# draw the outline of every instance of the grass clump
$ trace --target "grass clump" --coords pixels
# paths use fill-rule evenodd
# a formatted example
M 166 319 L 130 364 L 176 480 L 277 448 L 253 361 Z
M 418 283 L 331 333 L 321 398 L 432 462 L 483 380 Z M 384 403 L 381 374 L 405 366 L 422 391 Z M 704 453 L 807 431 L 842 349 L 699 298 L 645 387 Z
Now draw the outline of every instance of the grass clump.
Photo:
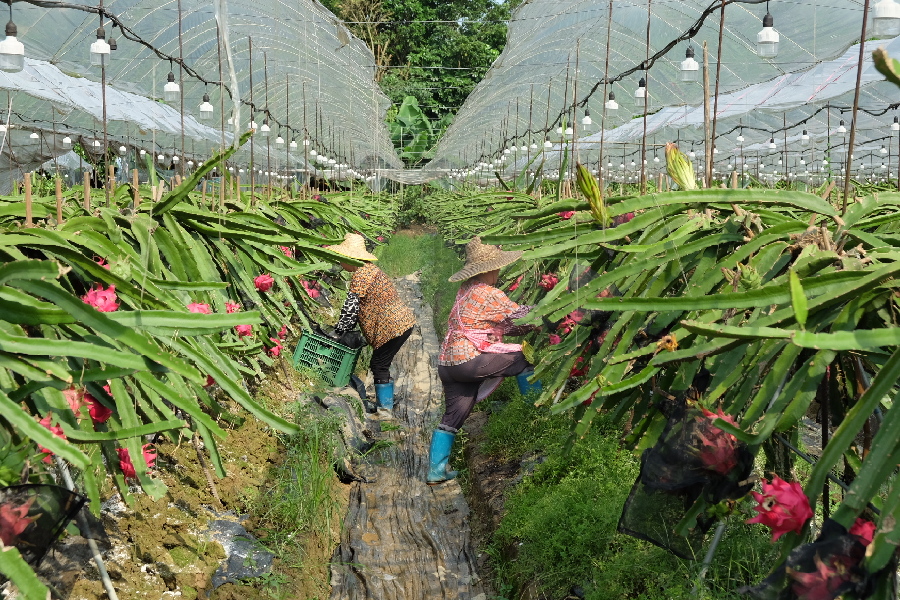
M 507 458 L 523 457 L 523 470 L 527 473 L 521 484 L 510 493 L 505 514 L 486 551 L 492 556 L 499 591 L 509 598 L 517 597 L 526 586 L 532 586 L 549 598 L 565 597 L 575 585 L 583 590 L 587 600 L 675 600 L 693 598 L 737 599 L 735 588 L 760 581 L 777 561 L 777 553 L 765 529 L 742 524 L 751 514 L 752 501 L 743 501 L 731 518 L 712 565 L 703 582 L 696 585 L 702 559 L 687 562 L 647 542 L 616 532 L 620 514 L 641 466 L 637 454 L 620 447 L 618 426 L 602 419 L 567 451 L 571 421 L 569 415 L 553 415 L 547 410 L 515 398 L 495 410 L 487 424 L 487 452 Z

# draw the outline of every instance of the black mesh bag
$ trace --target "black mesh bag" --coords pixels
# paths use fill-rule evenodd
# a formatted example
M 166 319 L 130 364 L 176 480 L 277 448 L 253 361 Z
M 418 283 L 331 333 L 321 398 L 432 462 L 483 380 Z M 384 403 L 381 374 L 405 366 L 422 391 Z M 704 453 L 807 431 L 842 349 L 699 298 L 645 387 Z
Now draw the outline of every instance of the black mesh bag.
M 0 488 L 0 537 L 4 545 L 16 547 L 26 562 L 34 566 L 38 565 L 64 528 L 79 511 L 87 501 L 85 497 L 61 487 L 53 485 L 30 484 Z
M 784 563 L 778 566 L 771 575 L 755 586 L 749 586 L 736 590 L 756 600 L 796 600 L 800 598 L 815 598 L 819 600 L 832 600 L 846 593 L 859 600 L 870 597 L 874 590 L 877 578 L 867 573 L 861 565 L 866 553 L 865 539 L 849 533 L 847 529 L 830 518 L 824 522 L 821 533 L 814 542 L 802 545 L 793 549 Z M 896 566 L 890 562 L 883 573 L 888 576 L 895 576 Z
M 687 537 L 677 534 L 676 528 L 696 501 L 702 501 L 710 505 L 744 496 L 752 488 L 752 481 L 748 481 L 753 465 L 753 456 L 743 443 L 712 424 L 714 420 L 723 415 L 688 407 L 683 400 L 665 400 L 662 409 L 668 421 L 657 443 L 642 454 L 640 473 L 625 504 L 618 526 L 620 532 L 648 541 L 686 559 L 695 559 L 701 548 L 704 535 L 716 520 L 707 517 L 701 512 Z

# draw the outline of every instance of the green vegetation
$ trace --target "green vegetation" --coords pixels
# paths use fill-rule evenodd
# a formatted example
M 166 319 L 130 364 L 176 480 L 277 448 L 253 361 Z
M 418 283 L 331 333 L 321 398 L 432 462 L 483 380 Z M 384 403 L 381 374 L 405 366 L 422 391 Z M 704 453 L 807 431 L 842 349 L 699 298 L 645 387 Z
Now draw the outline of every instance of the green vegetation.
M 486 551 L 491 555 L 497 587 L 505 597 L 516 598 L 514 592 L 532 584 L 550 597 L 562 597 L 574 586 L 582 587 L 588 600 L 636 599 L 659 600 L 691 598 L 700 563 L 682 560 L 665 550 L 615 531 L 623 506 L 639 471 L 639 462 L 634 453 L 622 448 L 618 442 L 619 430 L 610 420 L 602 420 L 567 452 L 566 448 L 571 420 L 524 401 L 511 386 L 505 392 L 511 399 L 502 404 L 492 403 L 497 409 L 489 417 L 484 451 L 507 459 L 524 457 L 522 470 L 529 473 L 513 491 L 506 505 L 506 514 Z M 777 554 L 764 530 L 743 524 L 748 505 L 730 520 L 727 532 L 703 585 L 701 598 L 736 598 L 733 589 L 763 578 Z
M 428 157 L 431 149 L 463 103 L 505 46 L 507 22 L 512 11 L 522 0 L 452 0 L 443 2 L 434 0 L 323 0 L 323 4 L 345 22 L 353 33 L 367 44 L 375 56 L 376 80 L 393 104 L 387 118 L 395 145 L 409 164 L 417 163 Z
M 379 257 L 378 266 L 394 278 L 420 271 L 420 284 L 423 295 L 433 306 L 435 327 L 440 338 L 444 335 L 448 316 L 454 302 L 458 284 L 448 282 L 448 278 L 462 267 L 463 262 L 455 251 L 447 246 L 442 237 L 434 233 L 411 234 L 401 230 L 387 245 L 379 247 L 375 253 Z

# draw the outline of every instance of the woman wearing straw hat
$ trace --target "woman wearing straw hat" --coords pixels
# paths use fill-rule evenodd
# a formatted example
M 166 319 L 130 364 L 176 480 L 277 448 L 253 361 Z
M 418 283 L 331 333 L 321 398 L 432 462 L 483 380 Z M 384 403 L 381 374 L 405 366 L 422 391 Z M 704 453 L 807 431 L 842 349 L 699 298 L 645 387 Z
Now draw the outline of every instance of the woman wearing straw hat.
M 366 262 L 361 266 L 340 263 L 343 269 L 352 273 L 348 289 L 347 298 L 343 305 L 338 323 L 335 327 L 335 333 L 342 335 L 352 329 L 358 322 L 365 338 L 374 349 L 370 363 L 373 375 L 378 408 L 390 411 L 394 404 L 394 383 L 390 376 L 390 366 L 394 357 L 410 335 L 416 322 L 412 310 L 399 299 L 396 289 L 389 277 L 372 263 L 378 258 L 366 250 L 364 239 L 360 234 L 347 233 L 341 244 L 326 246 L 327 249 L 347 257 Z
M 438 373 L 445 392 L 445 413 L 438 428 L 433 432 L 430 449 L 429 471 L 425 481 L 432 486 L 457 477 L 457 471 L 448 471 L 447 465 L 455 436 L 476 403 L 485 398 L 496 389 L 505 377 L 518 375 L 532 368 L 524 356 L 521 345 L 504 343 L 502 335 L 522 335 L 534 328 L 514 325 L 511 320 L 524 316 L 532 308 L 513 303 L 496 285 L 500 269 L 521 257 L 522 251 L 503 251 L 495 246 L 482 244 L 478 236 L 466 245 L 466 262 L 463 268 L 448 279 L 452 282 L 463 281 L 450 314 L 447 334 L 442 344 L 438 364 Z

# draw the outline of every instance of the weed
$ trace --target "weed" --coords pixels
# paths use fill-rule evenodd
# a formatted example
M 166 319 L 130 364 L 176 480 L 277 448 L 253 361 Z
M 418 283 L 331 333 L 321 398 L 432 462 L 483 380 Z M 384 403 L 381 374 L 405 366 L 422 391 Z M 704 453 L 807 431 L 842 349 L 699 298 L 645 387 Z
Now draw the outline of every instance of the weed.
M 387 432 L 400 430 L 403 428 L 398 423 L 386 421 L 382 421 L 380 424 L 380 432 Z

